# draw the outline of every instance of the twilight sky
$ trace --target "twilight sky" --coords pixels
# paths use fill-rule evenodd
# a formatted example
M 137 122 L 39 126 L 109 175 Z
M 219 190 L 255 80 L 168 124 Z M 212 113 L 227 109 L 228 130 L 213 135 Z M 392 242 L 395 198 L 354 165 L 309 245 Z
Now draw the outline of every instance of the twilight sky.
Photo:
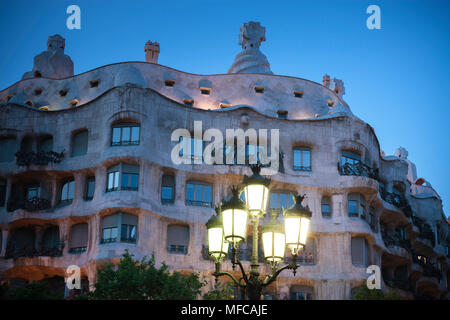
M 186 1 L 100 0 L 80 1 L 72 0 L 10 1 L 0 0 L 0 91 L 20 80 L 24 72 L 31 70 L 34 56 L 45 50 L 48 36 L 58 33 L 66 39 L 66 52 L 74 61 L 75 75 L 114 62 L 144 60 L 143 46 L 147 40 L 157 41 L 161 44 L 160 64 L 194 74 L 215 74 L 226 73 L 240 49 L 237 43 L 240 25 L 247 21 L 259 21 L 266 29 L 266 42 L 262 43 L 261 50 L 267 57 L 275 74 L 286 75 L 309 79 L 321 83 L 323 73 L 344 80 L 346 92 L 344 98 L 356 115 L 374 128 L 382 148 L 389 156 L 401 145 L 409 151 L 409 159 L 416 164 L 419 177 L 427 179 L 442 197 L 446 216 L 450 215 L 450 131 L 448 122 L 450 118 L 450 49 L 450 1 L 426 0 L 383 1 L 347 0 L 274 1 L 194 0 Z M 67 30 L 66 25 L 66 7 L 75 3 L 81 7 L 81 30 Z M 366 9 L 371 3 L 381 7 L 381 30 L 369 30 L 366 26 Z

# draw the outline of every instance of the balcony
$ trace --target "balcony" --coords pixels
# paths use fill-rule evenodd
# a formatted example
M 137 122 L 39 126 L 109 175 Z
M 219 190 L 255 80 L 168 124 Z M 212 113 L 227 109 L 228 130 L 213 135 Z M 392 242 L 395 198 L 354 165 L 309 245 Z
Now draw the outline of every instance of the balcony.
M 51 208 L 51 204 L 49 200 L 43 198 L 37 197 L 32 197 L 28 199 L 12 199 L 8 202 L 7 209 L 9 212 L 14 211 L 18 209 L 21 209 L 26 210 L 31 212 L 50 209 Z
M 427 263 L 423 265 L 423 269 L 424 269 L 423 275 L 427 277 L 432 277 L 438 279 L 438 281 L 440 281 L 442 276 L 441 272 L 439 269 L 436 264 L 431 263 Z
M 371 178 L 377 180 L 379 179 L 379 172 L 378 167 L 374 169 L 360 162 L 352 163 L 347 162 L 343 164 L 342 164 L 338 162 L 337 164 L 339 173 L 340 175 L 353 176 L 362 176 Z
M 60 163 L 64 156 L 64 151 L 59 153 L 52 151 L 40 151 L 36 152 L 32 151 L 19 151 L 15 153 L 16 159 L 16 164 L 19 166 L 28 166 L 32 164 L 39 165 L 46 165 L 50 163 Z
M 386 246 L 395 246 L 403 248 L 409 252 L 411 252 L 411 244 L 409 240 L 405 239 L 401 239 L 395 236 L 391 236 L 386 234 L 382 234 L 382 238 Z
M 13 243 L 9 243 L 6 249 L 5 256 L 6 260 L 11 258 L 15 260 L 18 258 L 30 258 L 42 256 L 55 257 L 59 257 L 63 255 L 64 243 L 63 241 L 59 241 L 50 247 L 43 244 L 39 245 L 39 247 L 35 249 L 34 245 L 26 245 L 18 247 Z
M 406 217 L 411 217 L 412 215 L 412 210 L 404 196 L 399 194 L 393 193 L 388 192 L 383 189 L 380 190 L 381 197 L 383 200 L 393 205 L 402 210 Z

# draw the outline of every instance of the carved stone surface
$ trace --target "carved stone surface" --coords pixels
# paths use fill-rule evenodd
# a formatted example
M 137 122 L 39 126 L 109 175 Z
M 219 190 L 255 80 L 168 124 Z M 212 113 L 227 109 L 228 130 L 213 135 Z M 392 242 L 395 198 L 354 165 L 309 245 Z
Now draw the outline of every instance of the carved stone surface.
M 153 63 L 157 64 L 160 51 L 160 46 L 158 42 L 153 42 L 149 40 L 149 41 L 146 42 L 144 49 L 145 52 L 146 62 Z
M 32 71 L 26 72 L 21 79 L 40 77 L 56 79 L 60 79 L 73 76 L 74 72 L 74 66 L 70 57 L 64 53 L 65 43 L 65 39 L 58 34 L 49 37 L 47 43 L 47 50 L 34 57 L 34 63 Z
M 261 42 L 265 41 L 265 28 L 261 26 L 259 22 L 249 22 L 243 24 L 240 29 L 239 39 L 239 43 L 242 47 L 243 51 L 237 55 L 233 64 L 228 71 L 228 73 L 255 73 L 272 74 L 269 63 L 265 55 L 261 53 L 259 49 Z

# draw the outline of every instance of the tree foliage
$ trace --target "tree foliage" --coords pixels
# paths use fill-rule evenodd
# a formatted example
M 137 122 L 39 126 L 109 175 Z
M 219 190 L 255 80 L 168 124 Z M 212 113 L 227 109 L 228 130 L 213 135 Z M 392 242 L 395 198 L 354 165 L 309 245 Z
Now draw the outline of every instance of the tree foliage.
M 187 275 L 183 275 L 178 272 L 170 272 L 167 265 L 164 262 L 160 268 L 156 268 L 154 254 L 148 261 L 145 256 L 141 261 L 134 260 L 132 255 L 126 251 L 123 255 L 118 266 L 107 265 L 97 271 L 97 281 L 94 286 L 95 290 L 87 295 L 90 299 L 113 300 L 145 300 L 149 299 L 154 300 L 189 300 L 196 299 L 204 283 L 199 280 L 199 274 L 193 273 Z
M 356 289 L 354 294 L 352 295 L 352 299 L 355 300 L 397 300 L 401 299 L 401 298 L 397 292 L 395 291 L 388 293 L 385 292 L 380 289 L 368 289 L 366 285 L 362 285 Z
M 235 286 L 231 283 L 227 283 L 223 284 L 220 282 L 216 282 L 218 283 L 215 283 L 214 289 L 208 292 L 203 295 L 203 299 L 208 300 L 231 300 L 235 298 L 234 290 Z
M 55 293 L 51 288 L 47 282 L 43 281 L 33 281 L 33 282 L 26 284 L 22 287 L 14 288 L 9 288 L 6 284 L 1 286 L 0 291 L 0 299 L 13 300 L 58 300 L 63 299 L 63 293 Z

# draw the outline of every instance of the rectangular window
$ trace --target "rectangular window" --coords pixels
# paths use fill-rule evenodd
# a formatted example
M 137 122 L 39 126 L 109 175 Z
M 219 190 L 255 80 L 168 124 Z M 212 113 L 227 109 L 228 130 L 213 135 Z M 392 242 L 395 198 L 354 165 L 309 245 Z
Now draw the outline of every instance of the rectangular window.
M 281 192 L 277 191 L 279 192 L 274 192 L 270 193 L 270 208 L 273 209 L 279 210 L 284 209 L 286 209 L 290 207 L 294 204 L 293 195 L 292 193 L 286 192 Z
M 331 216 L 330 207 L 330 205 L 328 204 L 324 204 L 324 202 L 321 206 L 322 211 L 322 215 L 325 216 Z
M 294 148 L 293 153 L 294 161 L 293 170 L 298 171 L 311 171 L 311 148 L 302 147 L 300 148 Z
M 122 224 L 121 229 L 121 242 L 137 243 L 136 242 L 136 226 L 134 225 Z
M 138 190 L 138 174 L 130 173 L 124 173 L 122 174 L 122 178 L 121 189 L 124 190 Z
M 86 187 L 86 192 L 85 199 L 88 200 L 92 200 L 94 196 L 95 188 L 95 177 L 89 177 L 87 178 Z
M 108 228 L 104 228 L 103 230 L 103 234 L 102 243 L 107 243 L 116 242 L 117 240 L 118 232 L 118 228 L 116 227 L 110 227 Z
M 193 182 L 187 184 L 186 189 L 186 204 L 191 205 L 204 206 L 208 207 L 212 206 L 212 186 L 208 184 Z
M 112 127 L 112 141 L 111 145 L 114 146 L 135 145 L 139 145 L 140 141 L 140 126 L 136 124 L 120 124 Z
M 113 191 L 118 190 L 119 184 L 119 171 L 108 172 L 108 186 L 107 191 Z
M 359 214 L 361 219 L 365 220 L 366 216 L 365 211 L 365 202 L 363 198 L 361 197 L 359 205 Z
M 358 215 L 358 201 L 356 200 L 348 200 L 348 212 L 349 216 L 353 217 L 357 217 Z
M 34 198 L 40 198 L 40 186 L 31 186 L 27 188 L 27 200 L 32 200 Z

